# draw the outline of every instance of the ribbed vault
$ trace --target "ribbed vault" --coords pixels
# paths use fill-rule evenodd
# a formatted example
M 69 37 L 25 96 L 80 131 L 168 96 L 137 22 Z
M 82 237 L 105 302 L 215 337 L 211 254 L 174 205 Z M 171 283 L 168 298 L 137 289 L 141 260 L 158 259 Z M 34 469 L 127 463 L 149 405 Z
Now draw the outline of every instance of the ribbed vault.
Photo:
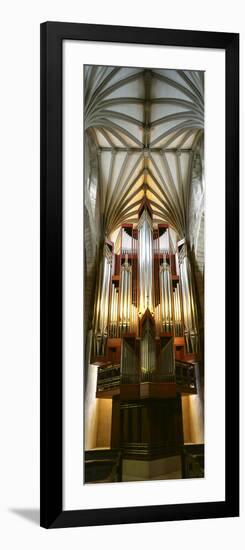
M 204 103 L 203 74 L 196 71 L 188 71 L 91 66 L 85 67 L 85 128 L 90 138 L 97 148 L 98 159 L 101 214 L 103 222 L 103 229 L 108 236 L 124 222 L 136 222 L 139 207 L 145 196 L 149 200 L 153 213 L 153 221 L 159 223 L 163 221 L 169 223 L 181 238 L 187 234 L 189 193 L 191 184 L 193 153 L 203 136 L 204 120 Z

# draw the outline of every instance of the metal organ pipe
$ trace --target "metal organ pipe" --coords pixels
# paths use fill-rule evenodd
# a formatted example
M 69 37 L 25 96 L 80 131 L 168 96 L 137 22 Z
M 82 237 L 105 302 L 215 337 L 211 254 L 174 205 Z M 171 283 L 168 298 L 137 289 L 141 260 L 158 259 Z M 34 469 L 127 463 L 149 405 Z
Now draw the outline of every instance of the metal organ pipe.
M 122 228 L 122 253 L 124 254 L 132 252 L 132 237 L 126 232 L 124 228 Z
M 131 313 L 132 293 L 132 270 L 131 266 L 128 262 L 128 256 L 126 253 L 125 258 L 125 263 L 121 267 L 121 283 L 120 306 L 120 328 L 123 333 L 130 330 Z
M 131 268 L 130 271 L 127 283 L 127 323 L 130 327 L 131 315 L 131 309 L 132 293 L 131 282 L 132 278 L 131 273 Z
M 149 319 L 147 319 L 144 326 L 140 345 L 141 367 L 141 380 L 144 382 L 152 380 L 152 377 L 155 372 L 156 368 L 156 349 L 154 335 L 151 330 L 150 325 Z
M 150 311 L 153 311 L 153 233 L 152 222 L 146 209 L 144 209 L 138 225 L 139 237 L 139 269 L 140 291 L 139 307 L 141 315 L 142 315 L 148 307 Z
M 163 344 L 160 354 L 160 376 L 173 376 L 174 374 L 174 359 L 173 342 L 172 338 L 170 338 L 167 343 Z
M 187 248 L 185 243 L 182 249 L 180 255 L 180 273 L 182 289 L 183 310 L 184 326 L 184 333 L 187 351 L 189 353 L 197 353 L 199 345 L 198 340 L 198 320 L 196 304 L 194 297 L 194 293 L 192 276 L 191 267 L 190 261 L 187 254 Z
M 96 312 L 95 333 L 95 351 L 96 355 L 104 355 L 105 351 L 105 344 L 108 333 L 109 307 L 109 303 L 110 283 L 111 279 L 112 259 L 112 253 L 110 249 L 107 244 L 105 244 L 103 252 L 102 262 L 100 268 L 100 274 L 101 288 L 101 292 L 98 293 L 98 296 Z
M 159 272 L 160 284 L 160 297 L 162 317 L 162 324 L 165 332 L 171 332 L 173 324 L 172 305 L 172 287 L 171 278 L 170 267 L 165 258 L 163 262 L 160 266 Z
M 183 335 L 182 324 L 181 307 L 180 298 L 180 290 L 179 283 L 177 283 L 173 296 L 174 300 L 174 317 L 175 331 L 175 335 L 177 336 L 181 336 Z
M 111 265 L 106 261 L 105 269 L 104 274 L 105 272 L 105 294 L 103 298 L 103 294 L 102 296 L 102 300 L 104 298 L 104 303 L 102 307 L 103 319 L 103 325 L 104 333 L 108 332 L 107 331 L 108 322 L 109 304 L 109 298 L 111 269 Z
M 116 284 L 112 284 L 111 301 L 111 306 L 110 325 L 110 334 L 113 338 L 117 336 L 117 326 L 118 306 L 118 291 L 115 285 Z

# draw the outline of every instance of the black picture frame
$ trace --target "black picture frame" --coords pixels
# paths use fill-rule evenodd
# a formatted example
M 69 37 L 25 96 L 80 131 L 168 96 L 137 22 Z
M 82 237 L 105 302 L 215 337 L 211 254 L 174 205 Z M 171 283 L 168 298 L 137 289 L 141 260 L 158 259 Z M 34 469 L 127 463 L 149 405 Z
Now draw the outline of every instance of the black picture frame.
M 211 32 L 82 24 L 78 23 L 46 22 L 41 25 L 41 502 L 41 527 L 50 528 L 181 520 L 238 516 L 239 512 L 239 34 Z M 226 363 L 225 367 L 226 385 L 226 472 L 225 476 L 226 488 L 225 501 L 181 504 L 63 511 L 62 505 L 62 281 L 62 40 L 74 40 L 204 48 L 225 49 L 226 77 L 226 165 L 226 271 L 225 275 L 226 289 Z

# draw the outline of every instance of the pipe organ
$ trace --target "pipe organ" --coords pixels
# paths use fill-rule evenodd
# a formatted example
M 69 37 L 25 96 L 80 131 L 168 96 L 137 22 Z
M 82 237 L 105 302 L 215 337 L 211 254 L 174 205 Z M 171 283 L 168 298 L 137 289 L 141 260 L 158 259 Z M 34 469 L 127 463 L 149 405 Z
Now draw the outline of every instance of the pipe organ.
M 191 266 L 187 244 L 184 239 L 173 246 L 170 229 L 167 224 L 154 224 L 149 206 L 145 202 L 139 211 L 138 223 L 122 225 L 114 241 L 106 240 L 100 262 L 94 316 L 91 363 L 98 366 L 96 398 L 112 398 L 112 423 L 111 446 L 119 449 L 125 459 L 144 460 L 149 461 L 179 456 L 183 440 L 183 429 L 181 403 L 181 394 L 196 394 L 195 371 L 198 361 L 198 322 Z
M 113 339 L 121 339 L 125 336 L 140 337 L 140 321 L 147 310 L 155 325 L 156 336 L 168 335 L 173 337 L 173 345 L 178 337 L 178 348 L 182 347 L 183 357 L 187 354 L 197 354 L 199 350 L 198 327 L 198 319 L 191 265 L 185 240 L 179 241 L 175 250 L 171 244 L 169 228 L 167 224 L 153 225 L 150 209 L 145 206 L 140 213 L 138 224 L 125 224 L 121 227 L 117 240 L 117 254 L 114 250 L 114 243 L 107 240 L 104 246 L 100 265 L 97 290 L 97 298 L 95 306 L 93 339 L 93 358 L 98 357 L 102 358 L 108 356 L 108 347 Z
M 184 444 L 203 443 L 203 378 L 204 336 L 203 332 L 204 202 L 203 172 L 204 80 L 202 71 L 184 71 L 144 67 L 112 67 L 86 66 L 84 77 L 85 97 L 84 215 L 85 223 L 84 301 L 87 318 L 84 324 L 85 360 L 85 409 L 84 422 L 85 442 L 90 441 L 92 455 L 87 456 L 88 474 L 93 468 L 97 479 L 96 451 L 101 458 L 101 481 L 105 482 L 108 465 L 113 455 L 118 457 L 110 476 L 125 481 L 143 479 L 175 479 L 181 467 L 181 450 Z

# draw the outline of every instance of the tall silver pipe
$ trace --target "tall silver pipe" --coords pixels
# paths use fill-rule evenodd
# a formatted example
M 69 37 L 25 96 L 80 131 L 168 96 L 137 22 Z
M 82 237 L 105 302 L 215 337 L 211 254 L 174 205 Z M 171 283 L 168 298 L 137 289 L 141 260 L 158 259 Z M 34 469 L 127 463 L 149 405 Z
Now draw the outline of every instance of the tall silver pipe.
M 100 273 L 99 286 L 96 311 L 95 330 L 95 353 L 98 355 L 104 355 L 105 351 L 105 345 L 106 339 L 108 335 L 109 313 L 109 297 L 111 276 L 112 260 L 112 254 L 110 249 L 106 243 L 104 246 L 102 259 L 101 260 Z
M 181 317 L 180 298 L 180 293 L 179 284 L 178 282 L 174 292 L 174 315 L 175 335 L 178 336 L 182 336 L 182 321 Z
M 124 263 L 121 267 L 121 281 L 120 304 L 120 323 L 121 331 L 125 332 L 126 331 L 130 330 L 131 311 L 132 303 L 132 290 L 131 292 L 132 286 L 132 268 L 128 261 L 128 257 L 126 253 Z
M 183 331 L 182 330 L 182 320 L 181 315 L 180 296 L 180 292 L 179 283 L 177 283 L 173 296 L 174 296 L 174 317 L 175 331 L 175 335 L 178 336 L 182 336 Z
M 160 284 L 160 300 L 162 316 L 161 322 L 163 327 L 164 331 L 168 332 L 172 331 L 173 322 L 172 303 L 172 289 L 170 267 L 166 261 L 166 257 L 160 266 L 159 272 Z
M 197 353 L 199 348 L 198 329 L 198 318 L 196 302 L 194 293 L 194 289 L 192 273 L 191 266 L 189 258 L 187 254 L 187 247 L 185 243 L 180 254 L 180 275 L 182 291 L 183 311 L 184 328 L 184 332 L 186 347 L 188 353 Z
M 153 271 L 152 267 L 153 263 L 153 232 L 152 221 L 146 209 L 145 208 L 138 223 L 139 247 L 139 275 L 140 283 L 139 310 L 142 316 L 147 308 L 151 311 L 153 311 Z

